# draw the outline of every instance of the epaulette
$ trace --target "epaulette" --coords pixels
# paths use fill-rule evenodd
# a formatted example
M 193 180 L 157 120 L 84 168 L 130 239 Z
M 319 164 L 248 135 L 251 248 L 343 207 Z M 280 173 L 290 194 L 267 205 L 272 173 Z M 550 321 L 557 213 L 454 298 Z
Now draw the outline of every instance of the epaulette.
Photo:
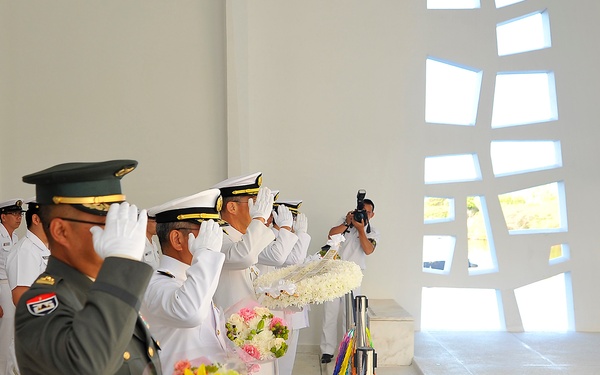
M 55 284 L 55 280 L 52 276 L 48 275 L 44 276 L 40 276 L 35 282 L 36 284 L 53 285 Z
M 157 273 L 161 275 L 166 276 L 171 278 L 175 278 L 175 276 L 174 275 L 167 271 L 157 270 Z

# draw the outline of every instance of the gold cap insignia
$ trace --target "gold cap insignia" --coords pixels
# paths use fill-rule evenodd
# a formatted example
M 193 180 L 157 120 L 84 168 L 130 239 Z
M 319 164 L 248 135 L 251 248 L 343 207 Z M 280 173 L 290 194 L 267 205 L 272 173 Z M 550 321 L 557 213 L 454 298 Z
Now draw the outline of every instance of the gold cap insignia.
M 216 203 L 216 209 L 219 213 L 222 210 L 223 200 L 222 196 L 219 196 Z
M 121 177 L 129 173 L 135 169 L 135 167 L 125 167 L 114 173 L 115 177 Z

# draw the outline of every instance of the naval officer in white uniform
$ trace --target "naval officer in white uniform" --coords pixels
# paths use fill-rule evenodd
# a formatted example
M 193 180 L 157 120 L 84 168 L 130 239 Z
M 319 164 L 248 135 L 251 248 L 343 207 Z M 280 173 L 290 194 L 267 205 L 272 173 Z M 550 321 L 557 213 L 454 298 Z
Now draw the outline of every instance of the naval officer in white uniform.
M 150 332 L 159 342 L 162 349 L 160 354 L 163 374 L 171 374 L 174 370 L 174 364 L 181 360 L 192 360 L 204 357 L 211 362 L 225 362 L 226 354 L 225 334 L 219 312 L 212 302 L 225 256 L 221 251 L 223 233 L 219 225 L 222 200 L 218 189 L 211 189 L 186 197 L 175 199 L 153 209 L 157 224 L 157 233 L 163 253 L 157 270 L 153 275 L 147 288 L 141 310 L 142 315 L 149 325 Z
M 0 203 L 0 239 L 1 243 L 0 252 L 0 375 L 7 374 L 8 370 L 10 356 L 9 351 L 14 334 L 14 322 L 15 308 L 12 299 L 12 294 L 8 283 L 8 279 L 6 271 L 6 262 L 9 254 L 14 244 L 18 241 L 18 237 L 15 231 L 21 224 L 23 212 L 22 207 L 23 199 L 17 198 Z
M 223 228 L 224 234 L 222 250 L 226 257 L 214 300 L 226 313 L 232 313 L 237 311 L 227 311 L 233 306 L 248 300 L 257 300 L 252 283 L 251 267 L 257 263 L 259 255 L 275 238 L 273 232 L 265 224 L 271 213 L 274 200 L 270 190 L 266 187 L 262 187 L 262 173 L 258 172 L 253 174 L 230 178 L 217 184 L 212 187 L 220 189 L 223 199 L 223 208 L 221 212 L 221 218 L 228 224 Z

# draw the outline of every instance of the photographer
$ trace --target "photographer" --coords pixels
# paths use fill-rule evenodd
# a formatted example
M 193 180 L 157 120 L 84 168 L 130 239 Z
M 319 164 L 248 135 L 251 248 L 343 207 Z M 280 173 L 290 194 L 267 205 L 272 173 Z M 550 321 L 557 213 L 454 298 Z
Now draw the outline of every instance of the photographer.
M 375 250 L 379 237 L 379 232 L 371 225 L 371 221 L 374 216 L 374 212 L 375 206 L 372 200 L 364 198 L 367 193 L 363 190 L 359 190 L 357 197 L 357 208 L 347 213 L 345 217 L 341 219 L 341 223 L 331 228 L 329 232 L 329 236 L 339 234 L 343 234 L 345 238 L 339 249 L 339 255 L 342 260 L 356 262 L 364 272 L 366 268 L 366 256 L 372 254 Z M 345 327 L 344 321 L 346 316 L 340 321 L 338 318 L 340 308 L 343 304 L 343 298 L 339 298 L 332 301 L 325 302 L 324 306 L 323 329 L 320 346 L 322 354 L 321 363 L 327 363 L 331 362 L 334 353 L 339 343 L 338 336 L 338 326 Z M 353 291 L 355 296 L 360 293 L 360 287 Z M 342 315 L 346 314 L 344 308 L 342 307 Z

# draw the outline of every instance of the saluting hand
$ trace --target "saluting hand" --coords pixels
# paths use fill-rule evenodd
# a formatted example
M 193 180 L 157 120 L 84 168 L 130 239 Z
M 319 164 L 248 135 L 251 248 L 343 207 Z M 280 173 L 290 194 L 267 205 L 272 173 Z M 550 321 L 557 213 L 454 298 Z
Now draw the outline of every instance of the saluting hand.
M 277 207 L 277 212 L 273 212 L 274 221 L 280 228 L 287 227 L 286 229 L 291 229 L 293 222 L 293 217 L 291 212 L 287 206 L 282 204 Z
M 256 219 L 262 218 L 264 223 L 268 219 L 271 213 L 273 205 L 274 198 L 272 194 L 270 189 L 266 187 L 261 187 L 257 195 L 256 200 L 252 199 L 248 200 L 249 211 L 251 218 Z
M 93 245 L 95 250 L 102 259 L 111 256 L 129 258 L 137 260 L 141 260 L 144 254 L 147 222 L 147 214 L 145 209 L 141 210 L 138 218 L 138 211 L 136 205 L 131 205 L 127 202 L 115 203 L 110 206 L 106 219 L 105 229 L 95 226 L 89 229 L 93 237 Z
M 296 218 L 296 220 L 294 223 L 294 231 L 297 233 L 307 233 L 308 221 L 306 215 L 303 213 L 299 213 Z
M 212 220 L 203 221 L 200 227 L 199 232 L 197 237 L 194 237 L 193 233 L 189 234 L 188 242 L 189 250 L 193 257 L 195 257 L 201 249 L 205 249 L 217 252 L 221 251 L 223 236 L 223 232 L 218 223 Z

